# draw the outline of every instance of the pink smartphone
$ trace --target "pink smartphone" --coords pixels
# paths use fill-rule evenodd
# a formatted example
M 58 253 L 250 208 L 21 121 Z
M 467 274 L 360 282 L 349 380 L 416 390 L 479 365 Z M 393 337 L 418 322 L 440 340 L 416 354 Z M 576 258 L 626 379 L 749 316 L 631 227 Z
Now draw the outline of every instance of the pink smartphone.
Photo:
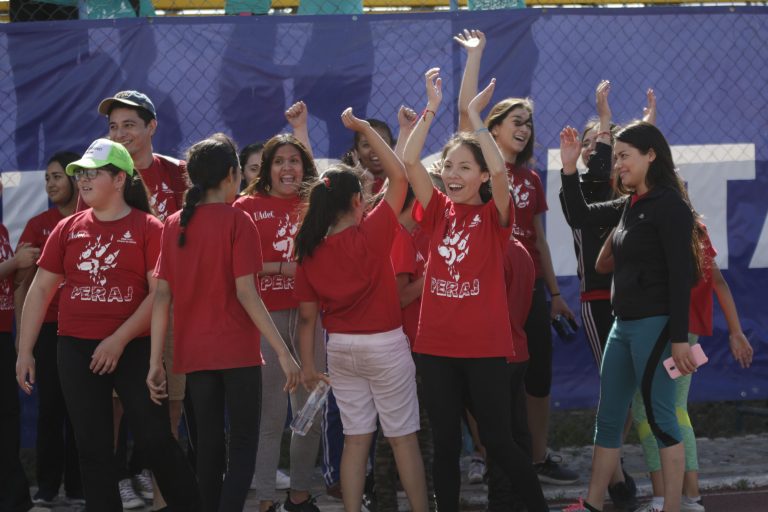
M 709 361 L 700 344 L 691 345 L 691 351 L 697 368 Z M 681 372 L 677 369 L 676 364 L 673 358 L 670 357 L 664 361 L 663 364 L 669 375 L 672 379 L 676 379 L 682 376 Z

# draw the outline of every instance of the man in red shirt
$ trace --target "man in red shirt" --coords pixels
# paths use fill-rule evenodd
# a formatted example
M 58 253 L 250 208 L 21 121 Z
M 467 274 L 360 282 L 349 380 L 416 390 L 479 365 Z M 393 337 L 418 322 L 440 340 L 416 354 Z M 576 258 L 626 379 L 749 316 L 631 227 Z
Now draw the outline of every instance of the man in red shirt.
M 170 215 L 182 208 L 184 195 L 190 185 L 186 168 L 186 162 L 153 152 L 152 139 L 158 127 L 157 113 L 154 104 L 146 94 L 133 90 L 119 92 L 112 97 L 101 100 L 97 111 L 108 118 L 108 138 L 123 145 L 128 151 L 147 189 L 153 214 L 162 222 Z M 181 415 L 186 383 L 184 375 L 173 373 L 171 364 L 167 375 L 170 414 L 174 435 L 178 436 L 177 428 Z M 141 498 L 150 499 L 154 496 L 151 482 L 148 478 L 148 472 L 142 470 L 140 460 L 132 460 L 130 473 L 134 473 L 133 486 Z M 142 502 L 131 490 L 130 481 L 123 479 L 121 483 L 121 495 L 124 499 L 124 506 Z M 125 467 L 125 436 L 121 434 L 118 449 L 118 463 Z M 172 344 L 167 341 L 164 357 L 169 366 L 173 358 Z M 156 500 L 156 505 L 163 505 L 162 501 Z
M 182 208 L 184 194 L 189 186 L 185 162 L 168 156 L 153 153 L 152 138 L 158 127 L 157 115 L 153 102 L 144 94 L 137 91 L 121 91 L 110 98 L 104 99 L 99 105 L 98 110 L 100 114 L 107 116 L 109 128 L 108 138 L 122 144 L 129 152 L 139 173 L 147 188 L 150 196 L 150 204 L 156 216 L 162 221 L 169 215 Z

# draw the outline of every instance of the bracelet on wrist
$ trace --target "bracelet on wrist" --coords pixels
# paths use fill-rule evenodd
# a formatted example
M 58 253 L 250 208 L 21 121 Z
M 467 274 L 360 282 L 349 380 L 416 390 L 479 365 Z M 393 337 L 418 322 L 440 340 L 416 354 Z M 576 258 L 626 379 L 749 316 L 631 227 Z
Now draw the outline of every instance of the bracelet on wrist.
M 482 127 L 477 129 L 473 132 L 476 134 L 479 134 L 484 132 L 488 132 L 489 134 L 489 129 L 486 127 Z
M 602 132 L 598 132 L 597 137 L 598 138 L 604 137 L 609 138 L 611 138 L 611 132 L 609 131 L 600 131 Z
M 426 121 L 426 117 L 427 113 L 432 113 L 434 119 L 435 115 L 436 117 L 436 112 L 427 108 L 426 108 L 422 111 L 421 116 L 422 120 L 425 121 Z
M 551 296 L 553 298 L 559 296 L 561 296 L 561 293 L 559 292 L 555 293 L 552 293 Z

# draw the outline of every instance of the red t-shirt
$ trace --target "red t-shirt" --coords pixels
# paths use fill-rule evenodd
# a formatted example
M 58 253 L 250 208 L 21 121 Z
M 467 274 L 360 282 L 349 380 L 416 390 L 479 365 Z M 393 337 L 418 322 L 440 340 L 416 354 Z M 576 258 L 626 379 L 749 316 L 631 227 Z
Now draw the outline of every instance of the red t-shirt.
M 702 249 L 702 276 L 695 286 L 691 290 L 691 294 L 689 312 L 689 332 L 701 336 L 711 336 L 713 332 L 713 267 L 714 259 L 717 253 L 711 242 L 705 227 L 701 225 L 704 229 L 700 231 L 700 238 Z
M 521 362 L 529 360 L 527 337 L 524 327 L 530 309 L 535 279 L 535 268 L 532 260 L 522 243 L 513 238 L 509 241 L 504 256 L 504 268 L 507 291 L 507 299 L 509 316 L 515 353 L 513 357 L 508 358 L 510 362 Z
M 24 229 L 19 239 L 19 244 L 24 243 L 29 243 L 34 247 L 42 249 L 51 233 L 55 227 L 64 217 L 56 207 L 53 207 L 30 219 Z M 60 298 L 61 286 L 51 301 L 44 319 L 45 323 L 57 322 L 58 318 L 58 305 Z
M 295 297 L 302 302 L 319 302 L 323 325 L 329 333 L 370 334 L 390 331 L 402 326 L 402 321 L 396 284 L 390 254 L 393 242 L 400 225 L 392 209 L 386 201 L 382 201 L 359 224 L 327 237 L 297 268 L 295 283 Z
M 101 221 L 96 218 L 91 208 L 75 214 L 59 222 L 50 235 L 37 266 L 53 273 L 65 276 L 60 298 L 58 331 L 60 335 L 88 339 L 103 339 L 110 335 L 131 316 L 148 294 L 147 274 L 154 268 L 159 250 L 162 224 L 153 216 L 132 208 L 129 214 L 115 221 Z M 140 335 L 148 335 L 149 329 L 147 324 L 147 330 Z
M 155 276 L 168 282 L 173 294 L 174 322 L 174 372 L 179 373 L 255 366 L 263 364 L 260 348 L 260 332 L 237 298 L 236 278 L 253 274 L 254 280 L 263 267 L 258 230 L 248 214 L 225 203 L 199 204 L 186 229 L 185 247 L 178 247 L 180 211 L 167 218 L 163 231 L 161 251 L 155 272 Z
M 513 234 L 524 246 L 534 262 L 536 279 L 543 276 L 541 257 L 536 246 L 537 237 L 534 225 L 534 217 L 548 210 L 544 188 L 541 179 L 537 173 L 526 167 L 520 167 L 507 163 L 508 176 L 511 190 L 514 201 L 515 210 Z
M 13 325 L 14 301 L 14 293 L 13 284 L 14 274 L 12 273 L 0 281 L 0 332 L 11 332 Z M 0 224 L 0 262 L 8 260 L 13 257 L 13 251 L 10 244 L 8 231 L 4 225 Z
M 423 230 L 431 235 L 429 253 L 419 323 L 414 352 L 458 358 L 509 357 L 514 355 L 510 322 L 496 320 L 509 319 L 504 280 L 504 253 L 513 227 L 500 227 L 498 211 L 493 200 L 483 205 L 455 204 L 444 194 L 435 188 L 426 211 L 418 202 L 414 208 L 413 218 L 420 222 Z
M 395 276 L 402 274 L 408 274 L 409 283 L 413 282 L 424 274 L 424 259 L 417 249 L 415 237 L 401 224 L 393 243 L 391 253 L 391 258 Z M 420 297 L 401 309 L 403 328 L 412 346 L 417 332 L 420 307 Z
M 264 262 L 289 262 L 294 260 L 294 239 L 300 223 L 300 207 L 301 201 L 299 197 L 284 199 L 258 193 L 254 195 L 242 197 L 236 200 L 233 206 L 241 209 L 250 215 L 254 221 L 258 229 L 261 242 L 261 250 Z M 289 309 L 298 307 L 298 301 L 293 297 L 294 277 L 278 274 L 273 275 L 264 275 L 259 278 L 262 298 L 268 310 L 273 311 Z
M 182 209 L 185 192 L 190 187 L 186 167 L 186 162 L 163 155 L 153 154 L 153 162 L 151 166 L 145 169 L 137 169 L 148 191 L 150 207 L 162 223 L 168 216 Z

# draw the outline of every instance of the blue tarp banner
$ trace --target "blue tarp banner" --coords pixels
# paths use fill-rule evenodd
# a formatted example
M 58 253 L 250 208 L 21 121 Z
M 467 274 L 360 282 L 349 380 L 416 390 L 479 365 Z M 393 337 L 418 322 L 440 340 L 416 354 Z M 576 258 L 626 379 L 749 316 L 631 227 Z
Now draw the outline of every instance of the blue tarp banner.
M 188 145 L 216 131 L 228 132 L 242 145 L 266 138 L 288 128 L 283 113 L 293 101 L 305 100 L 311 114 L 310 133 L 316 156 L 336 159 L 351 146 L 351 135 L 339 122 L 340 111 L 351 105 L 359 115 L 381 118 L 396 128 L 396 109 L 403 103 L 420 111 L 426 103 L 422 75 L 430 66 L 442 68 L 445 100 L 426 146 L 429 153 L 437 152 L 456 126 L 456 101 L 465 54 L 451 39 L 462 28 L 480 28 L 489 41 L 481 66 L 481 85 L 496 76 L 498 82 L 494 102 L 508 96 L 531 96 L 535 102 L 536 158 L 551 209 L 546 218 L 548 238 L 564 294 L 574 311 L 579 311 L 572 240 L 556 199 L 559 186 L 558 133 L 565 124 L 581 127 L 594 113 L 594 87 L 601 78 L 612 80 L 611 105 L 617 123 L 641 117 L 647 87 L 657 90 L 660 127 L 674 148 L 676 161 L 689 186 L 694 205 L 704 215 L 723 270 L 738 304 L 744 330 L 757 351 L 752 369 L 740 370 L 729 354 L 726 324 L 717 310 L 715 336 L 702 341 L 711 361 L 694 378 L 692 400 L 754 399 L 768 397 L 768 370 L 765 337 L 768 320 L 764 291 L 768 282 L 768 105 L 768 53 L 765 48 L 768 14 L 766 8 L 662 8 L 634 9 L 528 9 L 507 11 L 318 17 L 288 16 L 141 19 L 0 24 L 0 141 L 0 165 L 6 186 L 3 208 L 4 222 L 16 238 L 28 218 L 46 207 L 40 172 L 51 153 L 64 149 L 82 152 L 92 140 L 107 133 L 106 121 L 95 112 L 100 100 L 124 89 L 145 91 L 157 105 L 159 125 L 154 150 L 179 157 Z M 555 337 L 553 404 L 562 409 L 595 405 L 597 396 L 597 370 L 582 333 L 569 345 Z

